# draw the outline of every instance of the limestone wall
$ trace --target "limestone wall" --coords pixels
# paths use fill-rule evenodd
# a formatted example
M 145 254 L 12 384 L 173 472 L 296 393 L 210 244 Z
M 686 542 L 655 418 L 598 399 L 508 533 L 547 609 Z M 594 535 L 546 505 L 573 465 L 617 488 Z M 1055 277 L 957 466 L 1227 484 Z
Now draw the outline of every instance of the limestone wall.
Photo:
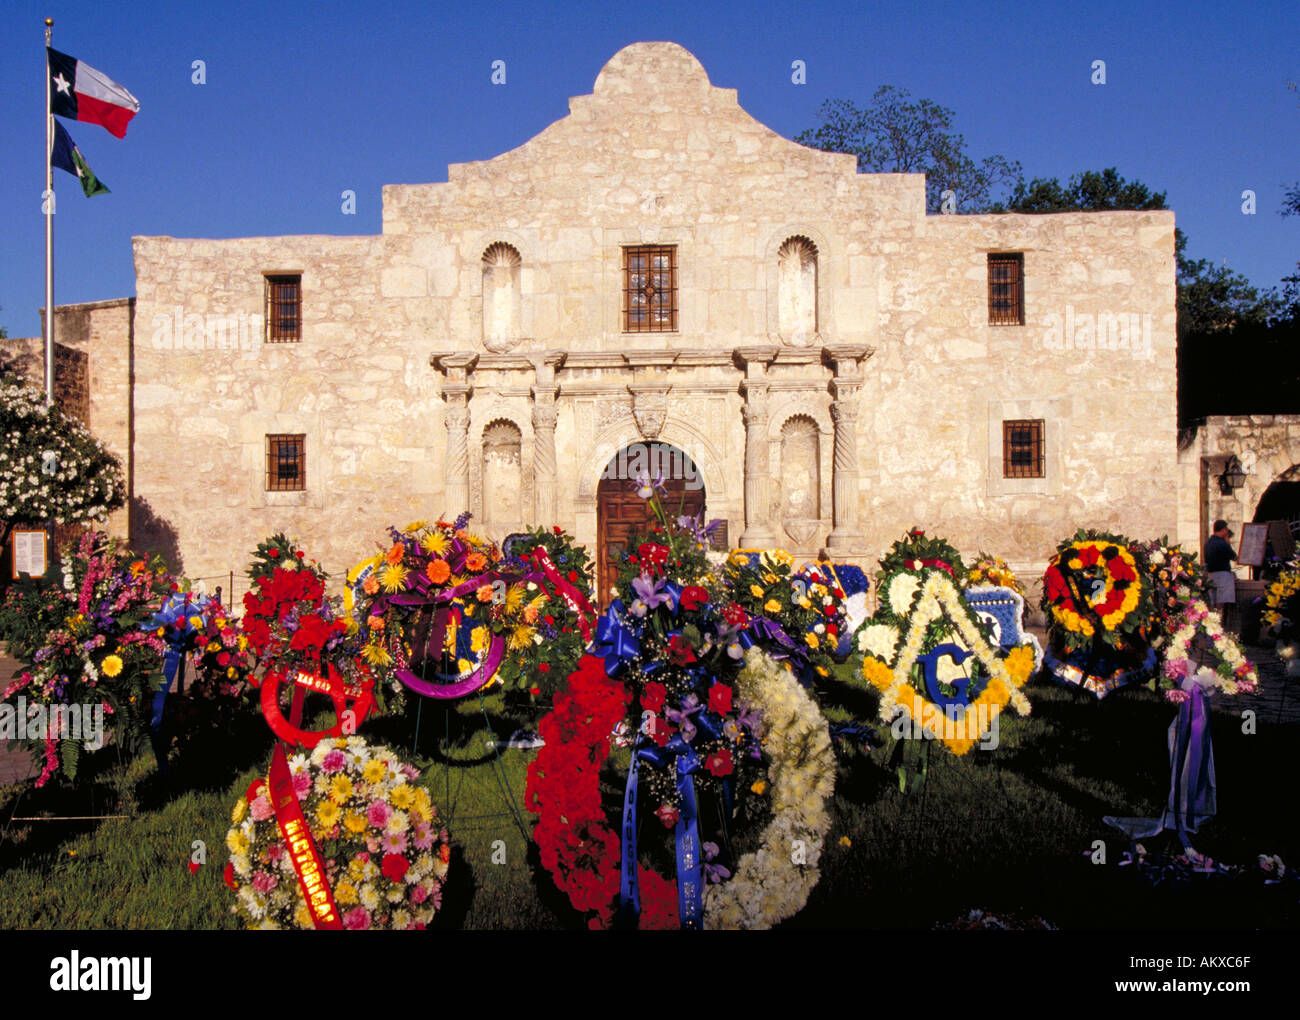
M 1242 534 L 1241 523 L 1252 521 L 1261 498 L 1272 483 L 1300 465 L 1300 415 L 1234 415 L 1208 417 L 1186 435 L 1178 453 L 1179 492 L 1178 536 L 1180 541 L 1194 548 L 1201 549 L 1214 519 L 1226 519 L 1238 537 Z M 1222 493 L 1217 480 L 1222 473 L 1228 457 L 1237 456 L 1245 474 L 1244 486 L 1229 495 Z
M 794 417 L 812 421 L 792 451 L 818 450 L 818 470 L 796 472 L 819 498 L 801 497 L 792 545 L 810 553 L 826 544 L 834 506 L 829 344 L 870 347 L 856 394 L 860 557 L 872 560 L 910 525 L 949 535 L 969 553 L 984 548 L 1036 573 L 1059 538 L 1088 524 L 1149 536 L 1177 527 L 1173 215 L 1167 212 L 1005 216 L 926 216 L 921 175 L 858 175 L 852 156 L 815 152 L 783 139 L 742 111 L 733 89 L 715 88 L 693 56 L 671 43 L 624 48 L 601 71 L 592 94 L 571 99 L 569 115 L 519 147 L 492 160 L 451 166 L 447 183 L 386 186 L 381 237 L 288 237 L 214 241 L 136 238 L 135 488 L 176 531 L 190 574 L 239 572 L 257 538 L 280 528 L 297 535 L 337 571 L 359 556 L 384 524 L 461 510 L 448 504 L 446 375 L 429 357 L 460 352 L 479 356 L 467 371 L 465 500 L 491 522 L 494 508 L 476 462 L 485 425 L 503 418 L 519 429 L 521 479 L 495 519 L 527 515 L 535 499 L 537 357 L 547 351 L 564 353 L 555 376 L 555 521 L 595 542 L 594 490 L 607 449 L 652 435 L 680 446 L 705 470 L 711 515 L 726 517 L 734 541 L 744 526 L 746 440 L 738 348 L 771 345 L 763 410 L 774 507 L 780 502 L 782 427 Z M 673 333 L 625 334 L 622 325 L 622 247 L 643 242 L 677 246 L 680 327 Z M 303 274 L 304 336 L 299 344 L 266 345 L 217 342 L 262 313 L 264 273 Z M 791 237 L 807 238 L 817 251 L 816 334 L 782 336 L 777 253 Z M 1001 479 L 1001 422 L 1006 417 L 1047 421 L 1047 478 L 1028 482 Z M 990 251 L 1024 252 L 1026 325 L 988 326 L 986 259 Z M 279 431 L 307 433 L 307 493 L 263 492 L 264 435 Z M 484 323 L 484 254 L 502 242 L 519 254 L 494 261 L 491 287 L 519 287 L 487 301 L 497 320 Z M 671 386 L 657 433 L 645 429 L 659 384 Z

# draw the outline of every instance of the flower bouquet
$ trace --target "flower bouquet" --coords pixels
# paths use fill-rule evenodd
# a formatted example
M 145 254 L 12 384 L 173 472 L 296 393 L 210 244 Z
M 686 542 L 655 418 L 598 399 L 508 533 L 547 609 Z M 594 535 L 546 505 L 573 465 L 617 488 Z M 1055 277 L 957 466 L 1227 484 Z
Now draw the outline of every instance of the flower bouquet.
M 260 546 L 249 574 L 256 584 L 243 596 L 244 612 L 233 652 L 243 653 L 235 667 L 255 687 L 260 687 L 260 704 L 266 721 L 281 739 L 310 748 L 323 736 L 353 731 L 382 697 L 366 662 L 362 661 L 360 640 L 344 614 L 340 597 L 327 595 L 324 573 L 298 549 L 289 556 L 282 546 L 283 536 L 278 536 Z M 333 701 L 336 719 L 333 727 L 325 731 L 306 731 L 300 727 L 307 693 L 325 694 Z M 290 697 L 289 716 L 285 717 L 282 690 Z M 223 649 L 213 651 L 219 662 L 228 638 L 222 637 Z
M 503 659 L 499 674 L 504 689 L 524 691 L 533 697 L 550 698 L 575 667 L 590 639 L 596 613 L 592 605 L 594 594 L 591 578 L 594 568 L 587 549 L 559 526 L 550 529 L 538 528 L 514 537 L 505 558 L 506 569 L 521 576 L 534 575 L 524 585 L 529 596 L 542 591 L 548 598 L 539 608 L 535 623 L 540 638 L 509 652 Z
M 1162 536 L 1159 540 L 1134 545 L 1138 556 L 1147 566 L 1147 580 L 1151 590 L 1152 608 L 1151 645 L 1158 648 L 1168 640 L 1178 628 L 1185 609 L 1194 600 L 1204 600 L 1209 586 L 1208 579 L 1197 560 L 1195 553 L 1184 551 L 1180 545 L 1170 543 L 1167 537 Z
M 392 751 L 354 736 L 323 741 L 310 754 L 300 753 L 286 760 L 279 748 L 267 776 L 256 779 L 235 803 L 226 842 L 230 857 L 224 872 L 226 883 L 237 894 L 233 912 L 251 928 L 425 929 L 441 905 L 441 891 L 450 863 L 449 837 L 415 767 L 402 763 Z
M 1198 685 L 1205 693 L 1216 693 L 1229 696 L 1258 693 L 1259 678 L 1254 666 L 1244 655 L 1238 642 L 1223 629 L 1220 617 L 1200 598 L 1192 598 L 1184 604 L 1171 630 L 1158 683 L 1168 701 L 1178 705 L 1189 698 L 1192 684 Z
M 540 687 L 535 679 L 548 673 L 552 654 L 561 663 L 573 657 L 574 641 L 583 639 L 590 625 L 582 572 L 586 556 L 561 532 L 553 548 L 568 562 L 563 573 L 553 561 L 545 541 L 535 542 L 527 549 L 527 561 L 506 562 L 499 547 L 468 530 L 468 513 L 453 521 L 414 522 L 401 530 L 390 528 L 390 542 L 383 552 L 351 568 L 347 580 L 364 661 L 391 674 L 395 691 L 409 690 L 427 697 L 450 699 L 470 694 L 503 679 L 518 687 Z M 541 649 L 551 631 L 566 639 L 553 651 Z M 574 640 L 564 627 L 577 628 L 580 637 Z
M 1031 705 L 1021 689 L 1038 668 L 1032 639 L 1001 648 L 992 642 L 988 626 L 965 599 L 958 583 L 967 575 L 957 551 L 948 543 L 914 529 L 897 542 L 880 562 L 877 611 L 858 633 L 863 678 L 881 693 L 879 718 L 886 723 L 902 723 L 921 739 L 939 739 L 956 754 L 964 754 L 984 739 L 1007 704 L 1025 716 Z
M 841 636 L 845 629 L 844 593 L 825 566 L 810 566 L 796 572 L 791 555 L 783 550 L 732 550 L 722 569 L 723 584 L 732 604 L 748 617 L 751 630 L 763 630 L 764 643 L 775 653 L 780 649 L 804 684 L 829 677 L 839 651 Z
M 597 625 L 596 639 L 538 726 L 545 743 L 527 772 L 526 806 L 539 817 L 535 833 L 543 865 L 591 927 L 694 928 L 771 926 L 801 909 L 818 876 L 817 865 L 829 818 L 824 805 L 834 783 L 835 762 L 824 718 L 789 670 L 771 659 L 747 637 L 748 613 L 725 599 L 703 565 L 703 548 L 692 530 L 661 519 L 659 531 L 637 546 L 617 597 Z M 622 802 L 621 823 L 611 827 L 606 797 Z
M 1002 557 L 981 551 L 966 572 L 965 585 L 972 587 L 980 587 L 989 586 L 1009 589 L 1023 598 L 1025 594 L 1024 586 Z
M 1051 652 L 1046 660 L 1049 670 L 1058 681 L 1086 689 L 1100 699 L 1117 688 L 1147 679 L 1155 671 L 1157 659 L 1151 641 L 1156 625 L 1149 568 L 1142 548 L 1123 536 L 1092 530 L 1080 530 L 1070 539 L 1062 541 L 1044 573 L 1041 607 L 1047 615 Z
M 63 590 L 57 605 L 50 608 L 48 620 L 55 621 L 22 673 L 5 688 L 2 701 L 20 695 L 26 712 L 33 703 L 40 706 L 41 734 L 24 740 L 42 766 L 36 785 L 43 786 L 59 769 L 69 780 L 75 779 L 83 740 L 68 738 L 55 721 L 79 716 L 84 730 L 88 716 L 100 719 L 104 731 L 128 753 L 138 753 L 149 735 L 152 700 L 161 687 L 160 658 L 167 646 L 157 631 L 140 629 L 158 604 L 179 588 L 159 558 L 148 561 L 134 556 L 117 541 L 100 532 L 86 531 L 64 555 Z

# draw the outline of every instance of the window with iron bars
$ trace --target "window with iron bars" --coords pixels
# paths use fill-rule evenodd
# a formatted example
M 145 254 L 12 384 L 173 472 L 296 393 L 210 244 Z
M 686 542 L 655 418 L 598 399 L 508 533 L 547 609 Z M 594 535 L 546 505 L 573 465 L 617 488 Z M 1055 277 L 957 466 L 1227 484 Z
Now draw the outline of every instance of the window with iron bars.
M 266 491 L 297 491 L 305 489 L 305 435 L 301 434 L 267 435 L 266 462 Z
M 300 275 L 267 275 L 266 280 L 266 339 L 268 343 L 299 342 L 302 337 L 302 300 Z
M 1003 422 L 1003 472 L 1005 478 L 1045 478 L 1044 420 L 1010 420 Z
M 1023 253 L 989 253 L 988 258 L 988 307 L 989 323 L 993 325 L 1024 325 L 1024 290 Z
M 676 331 L 677 327 L 677 311 L 676 246 L 638 246 L 624 248 L 624 332 Z

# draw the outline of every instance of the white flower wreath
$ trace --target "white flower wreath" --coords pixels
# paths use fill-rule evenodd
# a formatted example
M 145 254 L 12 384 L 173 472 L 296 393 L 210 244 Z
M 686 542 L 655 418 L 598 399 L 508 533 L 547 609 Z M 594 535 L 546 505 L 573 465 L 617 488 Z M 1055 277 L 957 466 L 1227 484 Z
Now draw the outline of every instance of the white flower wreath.
M 737 695 L 763 714 L 763 747 L 770 760 L 768 772 L 773 817 L 764 832 L 758 850 L 742 855 L 733 877 L 723 884 L 707 886 L 704 895 L 705 929 L 767 929 L 802 910 L 819 879 L 819 860 L 831 819 L 826 805 L 835 784 L 836 766 L 827 723 L 817 705 L 791 673 L 757 648 L 751 648 L 737 680 Z

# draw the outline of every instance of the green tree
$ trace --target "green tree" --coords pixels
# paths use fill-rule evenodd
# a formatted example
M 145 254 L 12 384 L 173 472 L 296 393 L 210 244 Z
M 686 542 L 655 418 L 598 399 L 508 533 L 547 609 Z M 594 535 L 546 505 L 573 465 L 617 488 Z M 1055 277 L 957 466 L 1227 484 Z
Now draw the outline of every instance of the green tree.
M 64 413 L 58 406 L 46 407 L 43 393 L 27 385 L 8 360 L 0 355 L 0 549 L 7 543 L 14 526 L 24 523 L 37 524 L 48 521 L 63 524 L 100 520 L 124 504 L 125 482 L 120 463 L 79 420 Z M 0 589 L 6 584 L 5 578 L 0 577 Z
M 997 212 L 1044 213 L 1068 211 L 1158 210 L 1167 208 L 1165 192 L 1154 192 L 1142 182 L 1125 180 L 1113 167 L 1098 171 L 1087 171 L 1073 175 L 1064 186 L 1057 178 L 1036 178 L 1028 184 L 1021 178 L 1016 184 L 1006 205 L 993 208 Z
M 869 105 L 861 109 L 849 100 L 830 100 L 822 104 L 819 113 L 822 123 L 797 135 L 795 141 L 822 150 L 855 154 L 860 172 L 926 173 L 927 211 L 939 213 L 945 189 L 954 192 L 956 211 L 967 213 L 989 211 L 996 191 L 1010 186 L 1020 177 L 1020 165 L 995 154 L 977 162 L 968 153 L 964 137 L 952 130 L 954 111 L 928 99 L 913 99 L 907 90 L 884 84 L 876 90 Z

